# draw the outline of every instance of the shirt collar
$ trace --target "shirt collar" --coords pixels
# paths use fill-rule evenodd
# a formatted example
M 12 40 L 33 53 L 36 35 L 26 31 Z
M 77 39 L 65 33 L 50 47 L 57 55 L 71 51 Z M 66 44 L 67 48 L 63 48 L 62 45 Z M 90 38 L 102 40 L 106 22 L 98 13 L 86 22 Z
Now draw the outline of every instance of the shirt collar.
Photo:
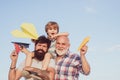
M 69 56 L 70 51 L 68 50 L 64 57 L 65 57 L 65 58 Z

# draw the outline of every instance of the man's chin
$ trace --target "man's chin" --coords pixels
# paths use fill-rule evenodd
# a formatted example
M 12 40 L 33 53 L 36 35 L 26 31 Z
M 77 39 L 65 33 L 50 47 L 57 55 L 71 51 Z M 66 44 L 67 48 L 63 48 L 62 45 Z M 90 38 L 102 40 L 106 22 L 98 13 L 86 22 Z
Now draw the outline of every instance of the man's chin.
M 42 51 L 38 51 L 38 53 L 44 53 Z
M 62 51 L 56 50 L 57 54 L 60 56 L 62 56 L 66 54 L 66 51 Z
M 63 56 L 65 54 L 59 54 L 58 52 L 58 56 Z

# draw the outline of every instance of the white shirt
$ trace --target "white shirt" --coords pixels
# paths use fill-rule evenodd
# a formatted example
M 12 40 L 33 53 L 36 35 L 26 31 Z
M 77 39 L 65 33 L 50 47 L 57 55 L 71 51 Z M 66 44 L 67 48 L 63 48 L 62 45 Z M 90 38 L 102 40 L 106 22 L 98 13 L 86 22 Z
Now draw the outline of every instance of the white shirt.
M 35 59 L 32 59 L 32 62 L 31 67 L 33 67 L 41 69 L 42 67 L 42 61 L 39 61 Z M 19 66 L 17 69 L 21 71 L 23 71 L 23 69 L 25 66 L 25 59 Z M 53 59 L 51 59 L 49 65 L 49 67 L 51 67 L 55 68 L 55 60 Z M 37 80 L 32 78 L 26 79 L 25 77 L 25 80 Z

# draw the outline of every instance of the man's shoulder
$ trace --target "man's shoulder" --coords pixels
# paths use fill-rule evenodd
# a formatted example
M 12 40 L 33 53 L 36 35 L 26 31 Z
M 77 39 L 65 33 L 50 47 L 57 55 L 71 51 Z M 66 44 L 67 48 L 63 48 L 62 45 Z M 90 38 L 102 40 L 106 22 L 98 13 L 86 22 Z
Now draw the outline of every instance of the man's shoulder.
M 79 54 L 70 52 L 68 56 L 68 57 L 75 58 L 80 58 L 80 55 Z

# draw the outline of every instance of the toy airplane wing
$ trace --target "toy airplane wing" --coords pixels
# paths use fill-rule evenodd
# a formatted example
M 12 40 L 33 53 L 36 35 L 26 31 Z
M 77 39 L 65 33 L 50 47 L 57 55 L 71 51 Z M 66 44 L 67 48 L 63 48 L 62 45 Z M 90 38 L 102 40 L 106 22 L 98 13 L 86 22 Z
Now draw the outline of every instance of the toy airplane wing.
M 33 24 L 27 23 L 25 23 L 21 25 L 21 28 L 24 33 L 30 36 L 31 36 L 32 39 L 37 39 L 38 37 L 38 35 L 36 30 Z
M 24 47 L 23 46 L 26 48 L 29 48 L 29 44 L 28 43 L 16 42 L 12 42 L 14 45 L 16 52 L 19 53 L 20 51 L 20 47 Z
M 31 38 L 32 40 L 33 37 L 21 31 L 17 30 L 14 30 L 10 33 L 14 36 L 20 38 Z
M 25 48 L 29 48 L 29 45 L 31 44 L 27 43 L 17 42 L 13 42 L 11 43 L 18 44 L 20 46 L 24 46 Z
M 78 49 L 79 52 L 80 50 L 83 46 L 87 44 L 87 43 L 90 39 L 89 35 L 88 37 L 84 38 L 84 39 L 80 45 Z

